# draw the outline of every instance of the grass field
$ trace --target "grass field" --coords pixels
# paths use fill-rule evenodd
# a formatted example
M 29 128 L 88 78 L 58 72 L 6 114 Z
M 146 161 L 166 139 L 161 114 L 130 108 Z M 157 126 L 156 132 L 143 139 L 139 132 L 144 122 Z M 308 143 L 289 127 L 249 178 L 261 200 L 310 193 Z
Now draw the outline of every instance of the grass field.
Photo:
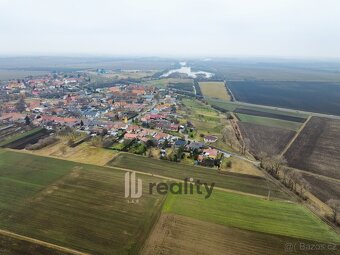
M 265 112 L 276 114 L 285 115 L 295 117 L 299 117 L 306 118 L 309 117 L 305 114 L 297 110 L 295 112 L 276 109 L 272 109 L 264 108 L 260 106 L 247 106 L 240 104 L 242 103 L 234 102 L 229 102 L 224 100 L 216 99 L 208 99 L 207 102 L 211 105 L 217 106 L 221 108 L 222 109 L 229 111 L 233 111 L 237 108 L 242 109 L 247 109 Z
M 308 251 L 304 251 L 297 249 L 294 251 L 287 251 L 285 248 L 287 243 L 293 244 L 298 248 L 300 244 L 309 243 L 317 244 L 317 243 L 300 239 L 285 237 L 284 236 L 272 235 L 230 227 L 213 223 L 175 214 L 164 213 L 160 218 L 148 240 L 141 254 L 145 255 L 164 254 L 185 254 L 190 255 L 203 254 L 226 255 L 285 255 L 289 254 L 296 255 L 333 255 L 338 254 L 337 251 L 326 250 Z
M 0 69 L 0 80 L 20 79 L 24 78 L 28 76 L 32 76 L 45 75 L 49 73 L 50 72 L 43 71 L 39 71 L 21 70 L 10 70 Z
M 72 148 L 66 145 L 68 140 L 67 138 L 61 138 L 59 142 L 51 145 L 39 150 L 27 151 L 28 153 L 32 153 L 36 155 L 57 157 L 60 158 L 87 164 L 92 164 L 102 166 L 111 160 L 118 152 L 114 150 L 106 149 L 98 147 L 91 146 L 91 143 L 85 142 L 77 146 Z
M 144 194 L 137 204 L 130 204 L 124 197 L 124 171 L 50 158 L 36 156 L 4 150 L 0 150 L 0 229 L 5 229 L 15 233 L 65 247 L 96 254 L 133 254 L 137 253 L 153 224 L 162 203 L 162 196 Z M 155 182 L 159 179 L 144 175 L 140 177 L 146 186 L 148 182 Z
M 172 78 L 171 78 L 160 78 L 162 79 L 158 79 L 146 81 L 143 84 L 151 86 L 154 86 L 158 88 L 165 88 L 171 83 L 175 84 L 178 83 L 193 83 L 193 80 L 191 79 Z
M 229 121 L 227 120 L 225 115 L 221 114 L 210 106 L 196 100 L 184 98 L 182 101 L 185 106 L 184 108 L 179 110 L 178 112 L 182 117 L 181 121 L 185 124 L 188 120 L 195 126 L 196 132 L 192 139 L 199 141 L 205 141 L 201 134 L 206 135 L 214 135 L 218 137 L 218 140 L 214 143 L 212 145 L 218 148 L 230 151 L 234 151 L 234 148 L 230 148 L 227 143 L 223 142 L 222 138 L 223 136 L 221 131 L 225 128 L 232 128 Z
M 199 85 L 202 93 L 204 97 L 208 98 L 212 98 L 223 99 L 229 101 L 230 99 L 230 97 L 228 93 L 227 92 L 224 82 L 199 82 Z
M 336 234 L 333 230 L 302 206 L 292 203 L 277 201 L 269 201 L 264 199 L 235 194 L 214 190 L 210 198 L 206 199 L 201 195 L 184 196 L 168 195 L 165 203 L 163 207 L 163 212 L 168 213 L 172 213 L 193 218 L 199 220 L 242 229 L 264 233 L 279 235 L 329 243 L 340 243 L 340 236 Z
M 242 122 L 246 122 L 256 124 L 272 127 L 276 127 L 290 130 L 297 131 L 300 127 L 302 123 L 289 121 L 282 120 L 271 118 L 257 116 L 238 113 L 237 114 L 237 115 Z
M 219 173 L 217 169 L 212 169 L 208 168 L 191 166 L 187 165 L 139 156 L 124 153 L 119 155 L 109 163 L 109 165 L 124 168 L 128 168 L 137 171 L 160 175 L 183 180 L 183 179 L 192 177 L 196 180 L 199 179 L 202 181 L 210 183 L 214 181 L 217 187 L 243 192 L 266 196 L 268 193 L 268 188 L 266 180 L 264 178 L 241 174 L 230 173 L 224 174 Z M 286 194 L 285 194 L 275 186 L 270 183 L 268 184 L 271 189 L 272 196 L 278 198 L 289 199 Z
M 249 162 L 244 160 L 237 157 L 231 157 L 227 159 L 226 158 L 222 161 L 221 170 L 221 171 L 237 173 L 252 175 L 257 176 L 264 176 L 263 172 L 260 170 L 253 164 Z M 227 167 L 226 164 L 229 160 L 232 164 L 232 166 L 231 167 Z
M 66 253 L 55 250 L 51 248 L 48 248 L 38 244 L 31 243 L 27 241 L 17 239 L 5 236 L 0 235 L 0 254 L 3 255 L 57 255 L 69 255 L 69 253 Z
M 246 114 L 248 115 L 264 117 L 275 119 L 283 120 L 288 121 L 303 123 L 306 121 L 306 118 L 292 116 L 275 113 L 265 112 L 267 111 L 259 111 L 250 109 L 242 108 L 236 108 L 234 111 L 234 113 Z
M 8 145 L 11 143 L 23 138 L 36 134 L 42 131 L 43 129 L 39 127 L 33 129 L 19 134 L 14 134 L 16 135 L 11 136 L 4 140 L 5 141 L 0 142 L 0 147 Z

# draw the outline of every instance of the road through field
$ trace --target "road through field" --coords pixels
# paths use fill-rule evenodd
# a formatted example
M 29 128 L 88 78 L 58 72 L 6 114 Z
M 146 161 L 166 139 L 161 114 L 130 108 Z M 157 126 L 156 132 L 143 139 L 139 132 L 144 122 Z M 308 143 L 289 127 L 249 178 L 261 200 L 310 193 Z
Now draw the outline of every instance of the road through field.
M 340 116 L 327 114 L 312 112 L 305 111 L 279 107 L 271 106 L 256 104 L 249 103 L 238 101 L 234 100 L 236 101 L 228 101 L 228 103 L 233 104 L 234 104 L 237 106 L 245 106 L 261 108 L 266 109 L 279 111 L 291 113 L 297 113 L 301 114 L 310 115 L 318 117 L 323 117 L 327 118 L 336 119 L 340 120 Z
M 122 171 L 129 172 L 135 172 L 142 175 L 151 176 L 159 178 L 166 180 L 180 182 L 184 182 L 184 180 L 182 179 L 178 179 L 162 175 L 158 175 L 135 170 L 127 168 L 115 167 L 99 165 L 99 166 L 107 168 L 110 168 Z M 214 187 L 214 189 L 232 193 L 244 195 L 261 198 L 266 198 L 267 200 L 267 196 L 263 196 L 261 195 L 244 192 L 235 190 L 217 187 Z M 58 160 L 69 161 L 80 163 L 81 162 L 77 161 L 66 159 L 55 157 L 57 156 L 53 156 L 47 155 L 49 156 L 40 156 L 42 157 L 46 157 L 58 159 Z M 24 153 L 32 155 L 32 154 L 28 152 L 23 150 L 5 149 L 11 151 L 15 152 Z M 113 158 L 117 157 L 120 154 L 116 154 Z M 38 156 L 40 155 L 35 155 Z M 138 156 L 140 155 L 135 155 Z M 139 156 L 142 157 L 144 156 Z
M 312 117 L 313 116 L 308 116 L 307 120 L 304 122 L 294 136 L 290 141 L 285 147 L 283 151 L 281 152 L 280 156 L 283 156 L 294 142 L 300 134 L 305 127 Z
M 61 252 L 65 252 L 66 254 L 75 255 L 90 255 L 89 253 L 85 253 L 72 249 L 60 246 L 46 242 L 36 239 L 21 235 L 5 230 L 1 230 L 0 228 L 0 235 L 7 236 L 12 238 L 21 240 L 25 241 L 39 245 L 56 250 L 57 250 Z
M 184 181 L 183 179 L 179 179 L 155 174 L 147 173 L 126 168 L 116 167 L 107 166 L 105 167 L 112 168 L 118 170 L 126 171 L 131 172 L 135 172 L 139 174 L 144 175 L 155 177 L 166 180 L 180 182 L 180 183 L 184 183 Z M 232 193 L 249 196 L 260 198 L 264 198 L 267 199 L 267 196 L 264 196 L 250 193 L 238 191 L 230 189 L 222 188 L 218 187 L 214 187 L 214 190 L 218 190 L 226 192 Z M 195 184 L 195 182 L 191 182 L 194 184 Z M 286 202 L 290 202 L 292 201 L 288 201 Z

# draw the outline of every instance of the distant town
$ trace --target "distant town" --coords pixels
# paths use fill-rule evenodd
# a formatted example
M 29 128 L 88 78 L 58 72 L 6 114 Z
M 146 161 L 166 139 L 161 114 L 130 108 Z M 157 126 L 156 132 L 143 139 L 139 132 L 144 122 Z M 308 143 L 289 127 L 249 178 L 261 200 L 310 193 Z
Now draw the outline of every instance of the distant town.
M 32 77 L 4 82 L 0 88 L 2 102 L 0 112 L 1 131 L 6 131 L 25 132 L 39 128 L 39 135 L 35 134 L 36 139 L 25 142 L 25 148 L 29 150 L 40 149 L 42 145 L 46 146 L 56 141 L 50 137 L 55 137 L 60 134 L 69 134 L 67 145 L 71 147 L 92 139 L 92 145 L 109 149 L 124 151 L 177 162 L 188 156 L 193 164 L 219 168 L 223 159 L 232 156 L 227 152 L 211 146 L 219 139 L 216 135 L 201 135 L 199 142 L 192 139 L 196 128 L 189 120 L 185 120 L 178 111 L 182 104 L 180 99 L 184 96 L 178 94 L 176 88 L 159 88 L 141 83 L 117 84 L 112 85 L 108 84 L 100 88 L 90 87 L 91 77 L 88 72 L 78 72 L 76 73 L 53 73 L 36 77 Z M 95 70 L 99 74 L 109 72 L 101 69 Z

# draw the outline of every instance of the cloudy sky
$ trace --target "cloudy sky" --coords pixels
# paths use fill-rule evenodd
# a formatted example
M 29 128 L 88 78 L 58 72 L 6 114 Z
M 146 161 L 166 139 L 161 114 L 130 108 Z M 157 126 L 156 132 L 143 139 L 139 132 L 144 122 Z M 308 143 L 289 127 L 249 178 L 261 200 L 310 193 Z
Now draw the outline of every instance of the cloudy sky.
M 0 0 L 0 55 L 63 55 L 68 54 L 119 55 L 178 56 L 200 56 L 211 57 L 242 56 L 330 58 L 340 58 L 340 0 L 118 0 Z

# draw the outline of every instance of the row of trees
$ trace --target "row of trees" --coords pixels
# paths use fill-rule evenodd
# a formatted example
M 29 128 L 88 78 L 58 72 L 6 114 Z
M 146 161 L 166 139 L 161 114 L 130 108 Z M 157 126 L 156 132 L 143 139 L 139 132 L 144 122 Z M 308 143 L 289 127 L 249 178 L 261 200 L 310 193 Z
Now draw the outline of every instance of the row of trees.
M 264 153 L 260 153 L 259 160 L 260 158 L 261 166 L 264 169 L 275 178 L 281 181 L 284 185 L 304 199 L 306 199 L 306 192 L 311 190 L 311 186 L 307 180 L 302 176 L 301 172 L 290 169 L 286 167 L 288 161 L 282 156 L 278 155 L 272 156 L 268 156 Z
M 286 167 L 288 161 L 282 156 L 278 155 L 272 156 L 268 156 L 264 153 L 261 153 L 259 157 L 261 163 L 261 167 L 274 177 L 279 180 L 287 187 L 294 192 L 304 199 L 307 199 L 306 193 L 310 191 L 311 187 L 310 183 L 306 180 L 300 172 Z M 340 215 L 340 200 L 330 199 L 325 203 L 330 207 L 332 211 L 332 215 L 331 219 L 335 224 L 340 224 L 339 213 Z
M 222 141 L 225 143 L 233 149 L 238 149 L 242 155 L 245 155 L 247 151 L 249 151 L 251 143 L 250 139 L 246 137 L 238 141 L 232 129 L 225 127 L 222 131 Z

